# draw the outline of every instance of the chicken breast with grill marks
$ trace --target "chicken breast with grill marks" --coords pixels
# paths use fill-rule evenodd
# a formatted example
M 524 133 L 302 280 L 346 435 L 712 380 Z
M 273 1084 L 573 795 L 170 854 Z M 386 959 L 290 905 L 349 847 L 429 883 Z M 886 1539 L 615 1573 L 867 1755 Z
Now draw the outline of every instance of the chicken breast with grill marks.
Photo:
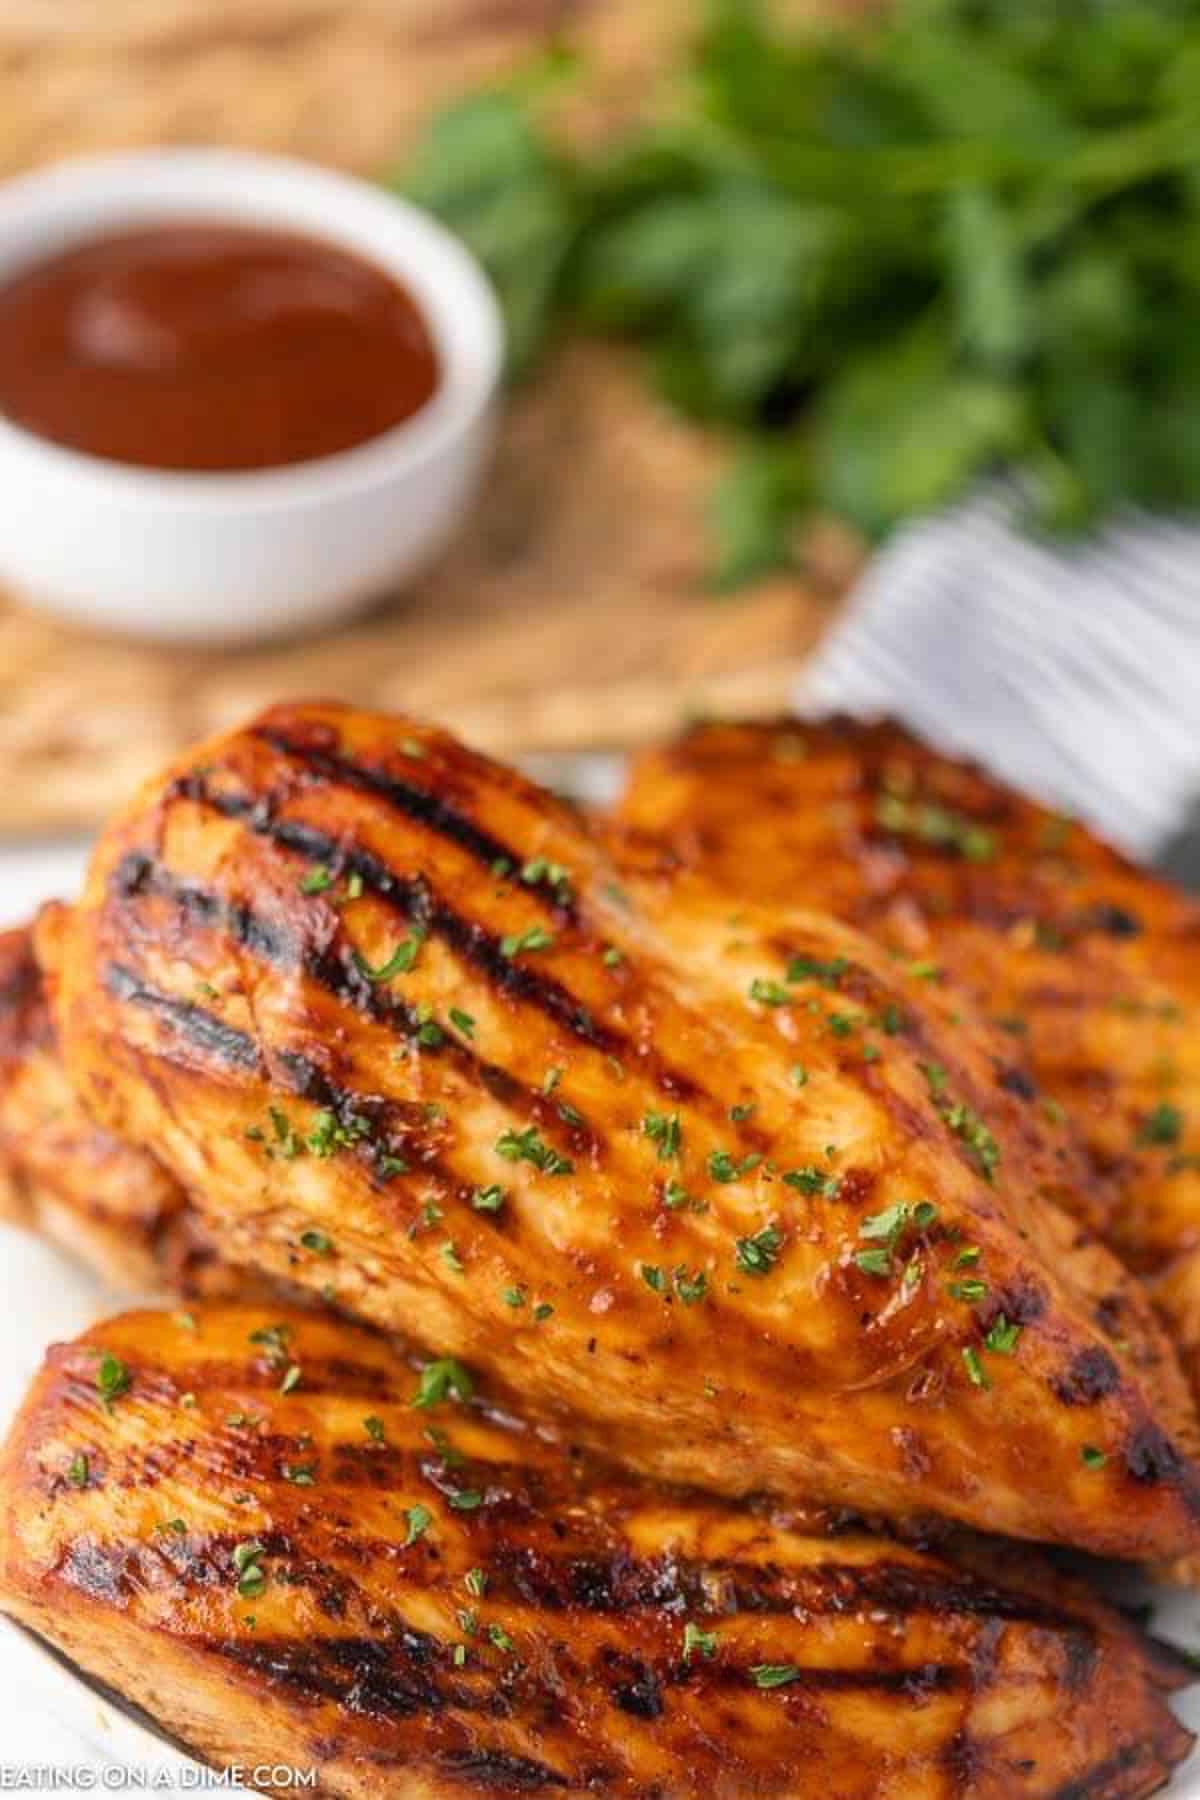
M 1200 1497 L 1187 1427 L 1176 1416 L 1170 1355 L 1118 1266 L 1042 1199 L 1031 1173 L 1037 1121 L 991 1111 L 999 1080 L 989 1044 L 929 1004 L 929 985 L 822 915 L 744 910 L 733 925 L 722 897 L 630 868 L 622 881 L 570 812 L 540 790 L 433 730 L 316 704 L 283 708 L 179 761 L 114 825 L 99 847 L 81 906 L 44 935 L 70 1080 L 98 1120 L 122 1140 L 151 1150 L 191 1195 L 221 1255 L 302 1284 L 362 1316 L 475 1364 L 548 1417 L 642 1472 L 738 1494 L 763 1489 L 911 1521 L 930 1514 L 1134 1558 L 1167 1557 L 1197 1546 Z
M 936 752 L 896 726 L 838 720 L 824 724 L 719 724 L 700 727 L 636 760 L 615 821 L 736 895 L 777 905 L 803 900 L 868 931 L 902 956 L 936 962 L 942 983 L 971 998 L 1008 1033 L 1012 1062 L 1035 1080 L 1050 1107 L 1066 1109 L 1087 1151 L 1090 1223 L 1104 1216 L 1107 1236 L 1130 1266 L 1152 1275 L 1200 1242 L 1200 904 L 1153 875 L 1134 867 L 1083 827 L 1053 814 L 977 768 Z
M 734 1798 L 826 1794 L 839 1800 L 1011 1800 L 1016 1796 L 1132 1800 L 1155 1792 L 1192 1742 L 1165 1702 L 1187 1676 L 1102 1603 L 1031 1556 L 967 1544 L 935 1553 L 642 1485 L 580 1462 L 529 1430 L 468 1405 L 462 1370 L 431 1363 L 420 1377 L 376 1336 L 307 1315 L 209 1305 L 191 1316 L 131 1313 L 52 1350 L 0 1458 L 0 1606 L 137 1703 L 209 1763 L 315 1768 L 323 1793 L 360 1799 L 534 1792 Z

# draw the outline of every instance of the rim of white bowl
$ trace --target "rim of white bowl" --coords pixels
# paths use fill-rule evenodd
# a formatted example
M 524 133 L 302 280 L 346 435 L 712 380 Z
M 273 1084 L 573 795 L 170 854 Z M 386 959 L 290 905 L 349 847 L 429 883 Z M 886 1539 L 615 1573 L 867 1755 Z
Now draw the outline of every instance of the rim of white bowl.
M 416 300 L 431 330 L 441 363 L 438 387 L 420 411 L 372 439 L 328 456 L 262 470 L 208 472 L 154 469 L 91 455 L 44 438 L 0 414 L 0 454 L 15 454 L 64 480 L 85 484 L 100 498 L 174 508 L 261 510 L 302 506 L 335 494 L 386 484 L 426 464 L 475 425 L 492 400 L 504 367 L 504 327 L 495 291 L 480 265 L 463 243 L 421 208 L 362 179 L 293 158 L 240 150 L 168 148 L 72 158 L 0 184 L 0 283 L 71 246 L 138 223 L 177 222 L 182 218 L 289 229 L 355 253 L 399 279 Z

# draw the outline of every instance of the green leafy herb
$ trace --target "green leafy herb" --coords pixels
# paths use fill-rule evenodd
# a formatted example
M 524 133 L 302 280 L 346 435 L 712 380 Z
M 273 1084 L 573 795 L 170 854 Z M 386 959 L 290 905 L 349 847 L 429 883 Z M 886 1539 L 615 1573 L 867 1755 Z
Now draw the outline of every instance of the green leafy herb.
M 1160 1102 L 1147 1116 L 1143 1122 L 1138 1135 L 1138 1142 L 1143 1145 L 1172 1145 L 1179 1142 L 1183 1127 L 1183 1116 L 1179 1108 L 1167 1102 Z
M 303 1247 L 319 1255 L 326 1256 L 332 1253 L 333 1243 L 330 1237 L 323 1232 L 315 1229 L 310 1229 L 301 1233 L 300 1242 Z
M 1088 1469 L 1093 1471 L 1102 1469 L 1107 1461 L 1107 1454 L 1098 1448 L 1090 1445 L 1084 1445 L 1081 1449 L 1081 1460 Z
M 401 1546 L 403 1548 L 409 1547 L 423 1535 L 432 1522 L 432 1514 L 424 1505 L 417 1504 L 405 1510 L 407 1532 Z
M 495 1183 L 474 1189 L 471 1195 L 471 1204 L 474 1210 L 494 1214 L 499 1212 L 504 1205 L 505 1195 L 504 1189 Z
M 985 1345 L 988 1351 L 996 1354 L 1013 1355 L 1022 1333 L 1022 1326 L 1018 1323 L 1009 1321 L 1003 1313 L 994 1320 L 985 1337 Z
M 555 941 L 553 934 L 540 925 L 532 925 L 520 933 L 508 934 L 501 938 L 500 946 L 501 954 L 507 959 L 513 959 L 523 952 L 539 951 L 551 947 Z
M 647 1112 L 642 1119 L 642 1133 L 657 1145 L 658 1160 L 668 1160 L 679 1155 L 682 1137 L 679 1113 L 667 1114 Z
M 535 1126 L 531 1125 L 519 1133 L 507 1128 L 495 1142 L 496 1152 L 510 1162 L 527 1161 L 542 1172 L 552 1175 L 562 1175 L 572 1173 L 575 1165 L 542 1140 Z
M 448 1012 L 448 1017 L 452 1025 L 463 1035 L 472 1040 L 474 1036 L 476 1022 L 473 1016 L 456 1007 L 449 1007 Z
M 716 1653 L 718 1639 L 716 1631 L 706 1631 L 689 1621 L 685 1623 L 683 1642 L 683 1660 L 688 1663 L 696 1652 L 709 1659 Z
M 751 983 L 749 989 L 749 997 L 756 1002 L 773 1008 L 789 1004 L 792 998 L 784 984 L 764 978 L 755 978 Z
M 801 1678 L 803 1671 L 798 1666 L 789 1664 L 759 1664 L 751 1667 L 750 1673 L 755 1686 L 764 1691 L 787 1685 Z
M 264 1553 L 265 1546 L 256 1539 L 235 1544 L 232 1553 L 232 1559 L 237 1578 L 237 1591 L 243 1598 L 252 1598 L 261 1594 L 266 1585 L 266 1576 L 258 1560 Z
M 105 1351 L 101 1357 L 96 1374 L 96 1388 L 104 1409 L 111 1414 L 115 1400 L 127 1392 L 131 1384 L 131 1375 L 126 1365 L 111 1352 Z
M 467 1489 L 460 1489 L 448 1495 L 448 1503 L 452 1509 L 462 1511 L 472 1511 L 478 1509 L 482 1504 L 484 1496 L 479 1490 Z
M 442 1403 L 450 1397 L 463 1402 L 470 1400 L 474 1392 L 474 1383 L 472 1377 L 462 1364 L 453 1358 L 442 1358 L 426 1364 L 421 1372 L 418 1388 L 411 1405 L 418 1408 L 428 1408 Z
M 384 983 L 399 974 L 410 972 L 416 962 L 426 934 L 420 927 L 414 927 L 408 936 L 401 941 L 386 960 L 377 967 L 372 967 L 356 950 L 355 962 L 362 974 L 373 983 Z
M 760 1277 L 769 1274 L 778 1260 L 784 1240 L 781 1232 L 775 1226 L 767 1226 L 756 1234 L 737 1239 L 735 1246 L 736 1263 L 739 1270 L 746 1274 Z
M 89 1476 L 89 1459 L 83 1451 L 76 1453 L 66 1472 L 66 1479 L 74 1487 L 81 1489 L 87 1487 Z
M 976 1386 L 983 1389 L 990 1388 L 991 1382 L 984 1369 L 977 1351 L 973 1346 L 967 1346 L 962 1349 L 962 1358 L 970 1380 Z
M 376 1444 L 383 1444 L 386 1439 L 386 1433 L 383 1421 L 377 1415 L 368 1415 L 363 1420 L 363 1425 L 369 1438 Z
M 328 866 L 318 864 L 305 873 L 299 883 L 300 891 L 306 895 L 313 895 L 326 891 L 333 885 L 335 878 Z

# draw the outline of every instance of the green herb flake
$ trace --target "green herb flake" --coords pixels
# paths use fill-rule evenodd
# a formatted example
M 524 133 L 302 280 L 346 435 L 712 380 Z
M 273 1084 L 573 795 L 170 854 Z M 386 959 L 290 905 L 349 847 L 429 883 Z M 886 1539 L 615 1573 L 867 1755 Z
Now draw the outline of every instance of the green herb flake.
M 803 1672 L 800 1667 L 790 1664 L 760 1664 L 751 1667 L 750 1674 L 755 1686 L 762 1690 L 770 1690 L 784 1686 L 801 1679 Z
M 475 1018 L 458 1007 L 449 1007 L 447 1015 L 452 1025 L 464 1036 L 470 1040 L 474 1038 L 476 1022 Z
M 985 1338 L 985 1348 L 993 1354 L 1012 1355 L 1015 1351 L 1023 1330 L 1019 1323 L 1010 1321 L 1003 1314 L 999 1314 L 989 1328 Z
M 407 1529 L 406 1535 L 401 1544 L 401 1548 L 408 1548 L 419 1540 L 431 1525 L 433 1515 L 424 1505 L 416 1504 L 404 1510 Z
M 301 1233 L 300 1240 L 302 1247 L 318 1255 L 327 1256 L 333 1252 L 333 1243 L 330 1237 L 323 1232 L 315 1229 L 310 1229 Z
M 377 1415 L 367 1415 L 362 1421 L 364 1429 L 373 1443 L 383 1445 L 386 1440 L 386 1429 L 383 1421 Z
M 378 984 L 387 982 L 397 975 L 410 972 L 415 965 L 426 935 L 422 928 L 414 927 L 408 936 L 400 942 L 385 961 L 374 968 L 355 950 L 355 962 L 360 971 L 371 983 Z
M 474 1393 L 474 1383 L 470 1373 L 454 1358 L 441 1358 L 426 1364 L 421 1372 L 418 1389 L 411 1403 L 415 1408 L 429 1408 L 440 1404 L 449 1398 L 462 1402 L 470 1401 Z
M 683 1646 L 683 1662 L 690 1662 L 696 1653 L 708 1659 L 715 1655 L 718 1645 L 718 1634 L 714 1631 L 705 1631 L 689 1620 L 684 1625 Z
M 1081 1449 L 1081 1461 L 1089 1470 L 1096 1471 L 1103 1469 L 1107 1462 L 1107 1455 L 1103 1450 L 1091 1445 L 1084 1445 Z
M 977 1351 L 973 1346 L 965 1346 L 960 1352 L 970 1380 L 977 1387 L 985 1390 L 991 1387 L 991 1382 L 984 1369 Z
M 1176 1145 L 1180 1140 L 1183 1129 L 1183 1115 L 1179 1108 L 1167 1102 L 1160 1102 L 1145 1118 L 1139 1130 L 1137 1140 L 1140 1145 Z
M 656 1144 L 658 1160 L 663 1161 L 678 1157 L 683 1139 L 679 1113 L 666 1114 L 647 1111 L 641 1122 L 642 1134 Z
M 501 953 L 507 960 L 512 960 L 522 953 L 541 951 L 552 947 L 555 941 L 554 935 L 542 926 L 535 924 L 518 933 L 508 934 L 501 938 L 500 947 Z
M 105 1351 L 100 1360 L 96 1375 L 96 1389 L 105 1411 L 111 1413 L 115 1401 L 129 1390 L 132 1378 L 127 1366 L 110 1351 Z
M 83 1451 L 76 1453 L 66 1471 L 66 1479 L 70 1485 L 78 1489 L 83 1489 L 88 1485 L 89 1475 L 89 1459 Z
M 735 1258 L 738 1269 L 743 1273 L 758 1277 L 764 1277 L 772 1271 L 778 1260 L 784 1241 L 783 1234 L 775 1227 L 770 1225 L 753 1235 L 737 1239 L 735 1245 Z

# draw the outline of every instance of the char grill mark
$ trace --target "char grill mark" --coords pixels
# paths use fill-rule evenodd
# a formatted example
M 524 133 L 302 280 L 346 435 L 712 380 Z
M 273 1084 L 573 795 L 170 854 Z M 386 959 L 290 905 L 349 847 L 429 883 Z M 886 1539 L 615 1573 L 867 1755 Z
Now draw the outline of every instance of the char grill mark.
M 225 1023 L 195 1003 L 167 993 L 149 984 L 124 965 L 113 962 L 108 965 L 106 976 L 108 990 L 119 1002 L 146 1007 L 196 1049 L 228 1067 L 263 1076 L 264 1069 L 260 1046 L 250 1035 Z
M 320 783 L 366 793 L 437 836 L 441 836 L 467 852 L 492 873 L 499 865 L 515 873 L 522 867 L 523 857 L 444 799 L 423 788 L 318 746 L 305 744 L 274 728 L 256 727 L 251 734 L 287 760 L 300 763 Z M 534 882 L 527 891 L 554 912 L 574 917 L 574 903 L 565 903 Z
M 230 903 L 200 885 L 178 879 L 169 869 L 142 852 L 130 852 L 121 862 L 113 876 L 113 890 L 124 902 L 151 894 L 179 907 L 189 921 L 212 932 L 228 931 L 241 948 L 283 970 L 299 969 L 333 998 L 389 1030 L 415 1042 L 423 1024 L 415 1008 L 376 987 L 363 973 L 350 947 L 342 943 L 319 950 L 266 920 L 242 903 Z M 443 1057 L 501 1104 L 565 1139 L 573 1152 L 583 1155 L 603 1149 L 603 1135 L 579 1114 L 564 1133 L 562 1115 L 552 1100 L 445 1032 L 439 1045 L 422 1047 L 422 1055 Z M 362 1114 L 369 1102 L 334 1086 L 311 1060 L 296 1052 L 277 1052 L 278 1058 L 289 1068 L 292 1092 L 334 1111 L 344 1125 L 348 1111 Z M 137 998 L 132 989 L 119 998 Z M 194 1014 L 204 1010 L 189 1002 Z

